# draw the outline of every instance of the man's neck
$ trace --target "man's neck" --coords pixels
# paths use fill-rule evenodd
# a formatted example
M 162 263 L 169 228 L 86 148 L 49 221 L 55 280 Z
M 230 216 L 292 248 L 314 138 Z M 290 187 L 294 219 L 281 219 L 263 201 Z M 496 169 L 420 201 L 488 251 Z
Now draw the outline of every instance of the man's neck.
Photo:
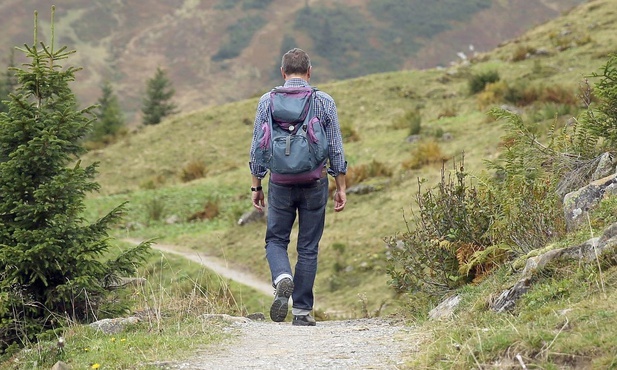
M 287 81 L 293 79 L 301 79 L 308 82 L 310 77 L 309 76 L 308 74 L 294 74 L 290 75 L 285 75 L 285 81 Z

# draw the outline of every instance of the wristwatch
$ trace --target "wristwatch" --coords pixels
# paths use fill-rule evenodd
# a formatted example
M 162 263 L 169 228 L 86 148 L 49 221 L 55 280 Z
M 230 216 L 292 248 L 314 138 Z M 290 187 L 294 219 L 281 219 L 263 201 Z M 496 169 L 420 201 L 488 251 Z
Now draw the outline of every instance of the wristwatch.
M 259 186 L 255 187 L 251 187 L 251 191 L 253 192 L 257 191 L 261 191 L 262 190 L 262 186 Z

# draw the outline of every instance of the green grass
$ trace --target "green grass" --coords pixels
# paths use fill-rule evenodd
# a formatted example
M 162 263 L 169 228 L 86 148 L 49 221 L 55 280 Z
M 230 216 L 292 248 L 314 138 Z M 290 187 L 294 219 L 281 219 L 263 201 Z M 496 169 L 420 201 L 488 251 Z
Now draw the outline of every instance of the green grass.
M 62 334 L 65 339 L 65 345 L 62 351 L 58 349 L 57 340 L 49 341 L 42 341 L 31 351 L 4 363 L 0 368 L 9 369 L 21 369 L 50 368 L 58 361 L 62 361 L 75 369 L 126 369 L 130 368 L 151 369 L 158 369 L 162 368 L 156 363 L 164 363 L 170 359 L 188 357 L 194 354 L 195 348 L 214 343 L 219 343 L 230 336 L 223 331 L 224 325 L 209 322 L 199 317 L 190 315 L 182 318 L 165 318 L 166 323 L 164 327 L 154 327 L 148 323 L 140 323 L 127 328 L 120 334 L 108 335 L 86 326 L 76 326 L 67 328 Z
M 519 299 L 511 312 L 497 313 L 488 308 L 500 293 L 509 288 L 522 276 L 510 266 L 505 266 L 495 272 L 480 283 L 468 285 L 458 290 L 462 301 L 451 319 L 443 321 L 429 321 L 426 314 L 431 304 L 409 297 L 420 314 L 415 316 L 419 325 L 416 331 L 429 333 L 420 346 L 425 349 L 412 356 L 406 366 L 415 369 L 520 368 L 522 363 L 529 368 L 556 369 L 611 369 L 617 367 L 617 351 L 613 344 L 617 339 L 617 267 L 601 260 L 588 263 L 576 261 L 554 263 L 531 275 L 531 289 Z M 552 249 L 579 245 L 590 238 L 598 236 L 603 229 L 617 221 L 615 210 L 617 197 L 606 198 L 590 215 L 589 228 L 583 228 L 550 246 L 531 252 L 529 256 L 538 255 Z
M 485 112 L 491 107 L 480 108 L 476 96 L 469 95 L 468 82 L 472 75 L 496 70 L 502 81 L 548 86 L 552 84 L 577 86 L 584 76 L 598 70 L 605 62 L 603 45 L 617 42 L 617 36 L 608 25 L 617 10 L 610 1 L 596 1 L 568 14 L 566 20 L 561 19 L 538 27 L 516 40 L 478 58 L 473 63 L 448 69 L 414 70 L 371 75 L 352 80 L 334 82 L 319 87 L 335 98 L 341 120 L 358 132 L 360 140 L 346 143 L 345 149 L 350 166 L 364 165 L 376 161 L 392 169 L 392 178 L 383 181 L 382 191 L 366 195 L 350 195 L 345 212 L 335 214 L 328 209 L 325 234 L 322 240 L 320 260 L 324 267 L 336 257 L 331 246 L 341 242 L 354 257 L 346 260 L 346 269 L 359 283 L 348 289 L 330 291 L 331 273 L 327 267 L 320 270 L 316 284 L 318 309 L 335 311 L 348 310 L 350 315 L 357 315 L 358 296 L 365 295 L 375 308 L 382 302 L 396 299 L 395 294 L 382 285 L 387 280 L 382 259 L 370 256 L 383 256 L 384 248 L 383 238 L 405 230 L 404 215 L 409 215 L 414 206 L 418 178 L 428 179 L 427 187 L 438 181 L 440 164 L 429 165 L 416 170 L 406 170 L 402 164 L 410 160 L 416 144 L 406 143 L 407 129 L 392 129 L 392 123 L 408 109 L 417 109 L 421 116 L 423 130 L 430 132 L 439 129 L 452 135 L 451 141 L 438 141 L 441 152 L 448 158 L 460 158 L 464 151 L 466 171 L 478 177 L 485 176 L 485 160 L 494 160 L 499 153 L 503 124 L 490 120 Z M 126 200 L 130 202 L 126 222 L 144 225 L 134 231 L 123 229 L 118 234 L 122 236 L 156 237 L 169 244 L 175 244 L 228 259 L 258 276 L 268 279 L 267 267 L 263 255 L 264 224 L 240 227 L 234 222 L 241 213 L 251 209 L 249 188 L 248 153 L 257 98 L 180 115 L 153 127 L 147 127 L 102 151 L 93 152 L 84 158 L 85 162 L 100 161 L 101 194 L 90 199 L 95 208 Z M 550 48 L 552 36 L 568 23 L 572 29 L 583 29 L 590 18 L 596 19 L 592 41 L 560 51 L 551 49 L 551 56 L 530 58 L 515 62 L 509 61 L 520 45 Z M 207 199 L 219 201 L 221 213 L 217 219 L 196 223 L 185 222 L 187 216 L 199 209 Z M 180 178 L 181 170 L 190 161 L 201 161 L 209 169 L 205 178 L 183 184 Z M 164 208 L 164 215 L 156 222 L 149 220 L 143 206 L 157 199 Z M 182 222 L 168 226 L 163 220 L 170 215 L 177 215 Z M 548 77 L 538 72 L 538 63 L 554 72 Z M 547 115 L 557 111 L 540 107 L 529 109 Z M 550 125 L 550 118 L 538 124 Z M 571 114 L 575 115 L 578 107 L 573 107 Z
M 197 264 L 177 256 L 154 251 L 144 266 L 140 268 L 135 277 L 145 279 L 143 284 L 129 286 L 121 293 L 131 303 L 132 309 L 125 317 L 136 315 L 141 318 L 140 322 L 128 326 L 119 334 L 105 334 L 88 326 L 73 324 L 42 335 L 40 342 L 27 351 L 22 351 L 0 364 L 0 369 L 19 369 L 50 368 L 56 361 L 64 361 L 75 369 L 86 369 L 97 363 L 103 369 L 121 369 L 132 368 L 157 369 L 156 363 L 189 357 L 195 353 L 195 349 L 223 341 L 230 336 L 226 322 L 204 318 L 203 315 L 224 313 L 239 316 L 265 311 L 270 299 L 254 290 L 225 279 Z M 65 346 L 59 350 L 57 343 L 60 336 L 64 338 Z
M 615 343 L 615 268 L 601 272 L 573 267 L 537 278 L 536 284 L 514 314 L 495 314 L 487 309 L 487 299 L 513 283 L 516 277 L 501 270 L 479 285 L 463 288 L 464 303 L 453 320 L 441 323 L 424 321 L 430 302 L 420 295 L 398 296 L 387 285 L 384 238 L 405 231 L 418 189 L 418 179 L 428 179 L 427 185 L 438 183 L 440 164 L 407 171 L 402 165 L 410 158 L 415 144 L 405 142 L 409 130 L 392 128 L 392 123 L 408 110 L 418 110 L 422 120 L 422 131 L 442 130 L 453 135 L 450 141 L 438 141 L 442 153 L 458 159 L 464 151 L 466 170 L 477 177 L 485 176 L 485 161 L 498 157 L 503 124 L 489 120 L 475 97 L 468 94 L 468 77 L 494 69 L 503 81 L 577 86 L 584 76 L 598 70 L 617 43 L 617 35 L 611 25 L 617 13 L 617 3 L 607 0 L 594 0 L 558 20 L 538 27 L 516 40 L 478 58 L 467 66 L 461 65 L 447 69 L 416 70 L 379 74 L 317 86 L 336 98 L 341 121 L 355 129 L 361 140 L 347 143 L 345 147 L 350 166 L 367 165 L 376 161 L 393 170 L 391 178 L 370 179 L 381 182 L 380 191 L 365 195 L 349 195 L 346 211 L 334 214 L 330 206 L 326 217 L 326 230 L 320 246 L 320 265 L 316 285 L 316 309 L 321 318 L 356 317 L 412 313 L 423 331 L 431 334 L 419 353 L 411 353 L 410 368 L 474 368 L 481 364 L 494 367 L 503 362 L 517 367 L 516 353 L 524 362 L 548 369 L 572 364 L 602 368 L 614 366 L 615 353 L 607 343 Z M 248 153 L 257 98 L 179 115 L 155 126 L 144 127 L 104 150 L 88 153 L 83 163 L 99 162 L 101 192 L 88 198 L 87 218 L 97 218 L 119 204 L 128 201 L 125 220 L 112 232 L 115 237 L 157 238 L 160 242 L 218 257 L 267 281 L 269 274 L 263 251 L 265 224 L 236 225 L 238 216 L 251 208 Z M 64 335 L 72 343 L 70 359 L 82 367 L 100 361 L 89 348 L 118 357 L 124 342 L 139 343 L 139 351 L 154 351 L 150 359 L 185 356 L 184 345 L 172 337 L 185 335 L 198 315 L 189 309 L 194 286 L 207 286 L 201 297 L 218 294 L 210 311 L 238 314 L 265 310 L 269 302 L 259 294 L 209 274 L 202 268 L 168 256 L 161 261 L 159 256 L 149 262 L 149 270 L 164 270 L 164 275 L 149 275 L 149 288 L 135 298 L 135 306 L 164 304 L 171 317 L 155 323 L 169 328 L 165 341 L 149 332 L 151 323 L 142 323 L 126 332 L 126 342 L 95 334 L 82 327 L 71 327 Z M 558 52 L 552 47 L 551 37 L 567 25 L 578 31 L 595 24 L 590 41 Z M 207 177 L 184 183 L 181 179 L 181 169 L 194 160 L 207 166 Z M 218 218 L 191 223 L 186 220 L 211 200 L 221 207 Z M 510 61 L 520 46 L 550 49 L 552 56 Z M 195 332 L 195 342 L 219 341 L 222 335 L 214 329 Z M 28 361 L 51 363 L 52 349 L 32 352 Z M 604 207 L 601 214 L 609 221 L 615 208 Z M 168 225 L 164 220 L 175 214 L 178 223 Z M 603 292 L 597 283 L 601 275 L 607 288 Z M 568 236 L 580 242 L 589 235 Z M 543 119 L 554 111 L 546 107 Z M 126 364 L 109 365 L 120 369 Z
M 549 275 L 537 276 L 532 288 L 522 299 L 513 313 L 496 313 L 488 309 L 488 301 L 495 298 L 495 294 L 507 287 L 504 282 L 513 278 L 502 271 L 481 284 L 465 288 L 462 292 L 463 301 L 453 320 L 443 323 L 425 322 L 418 330 L 431 332 L 423 351 L 407 366 L 416 369 L 465 369 L 482 367 L 521 368 L 517 356 L 530 368 L 556 369 L 577 368 L 607 369 L 616 367 L 617 351 L 613 344 L 617 339 L 617 294 L 614 287 L 617 282 L 617 268 L 613 267 L 600 273 L 591 268 L 570 264 Z M 601 276 L 607 288 L 603 290 L 600 283 Z

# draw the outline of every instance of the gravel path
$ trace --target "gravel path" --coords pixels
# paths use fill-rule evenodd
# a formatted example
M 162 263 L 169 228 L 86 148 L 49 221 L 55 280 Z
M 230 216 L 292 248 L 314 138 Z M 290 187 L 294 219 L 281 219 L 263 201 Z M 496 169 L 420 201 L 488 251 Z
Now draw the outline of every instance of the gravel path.
M 233 370 L 240 369 L 399 369 L 404 367 L 404 358 L 409 356 L 417 346 L 418 336 L 412 327 L 379 319 L 367 319 L 318 322 L 316 327 L 294 327 L 289 322 L 279 323 L 247 320 L 233 323 L 230 330 L 234 333 L 234 339 L 212 348 L 198 351 L 195 357 L 172 365 L 172 369 L 192 370 L 201 369 Z
M 210 369 L 218 370 L 259 369 L 395 369 L 404 368 L 404 359 L 412 356 L 424 335 L 414 328 L 393 320 L 379 319 L 365 319 L 318 322 L 316 327 L 294 327 L 290 322 L 278 323 L 267 321 L 255 321 L 245 318 L 237 318 L 225 317 L 233 323 L 228 327 L 233 339 L 212 347 L 198 350 L 194 357 L 186 360 L 165 364 L 164 368 L 185 370 Z M 269 282 L 264 282 L 249 274 L 229 268 L 223 260 L 193 252 L 180 251 L 180 247 L 155 243 L 152 248 L 165 252 L 180 255 L 205 266 L 226 278 L 231 279 L 252 287 L 268 295 L 273 295 L 273 289 Z M 137 245 L 141 240 L 131 239 L 123 239 Z

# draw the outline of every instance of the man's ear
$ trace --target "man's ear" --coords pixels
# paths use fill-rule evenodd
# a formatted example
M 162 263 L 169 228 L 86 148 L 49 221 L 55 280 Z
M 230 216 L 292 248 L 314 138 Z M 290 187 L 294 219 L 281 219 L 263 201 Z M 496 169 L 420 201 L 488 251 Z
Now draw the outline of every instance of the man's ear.
M 280 68 L 281 74 L 284 80 L 286 79 L 286 76 L 284 72 L 282 67 Z
M 312 70 L 312 66 L 309 66 L 309 68 L 307 74 L 307 80 L 310 79 Z

